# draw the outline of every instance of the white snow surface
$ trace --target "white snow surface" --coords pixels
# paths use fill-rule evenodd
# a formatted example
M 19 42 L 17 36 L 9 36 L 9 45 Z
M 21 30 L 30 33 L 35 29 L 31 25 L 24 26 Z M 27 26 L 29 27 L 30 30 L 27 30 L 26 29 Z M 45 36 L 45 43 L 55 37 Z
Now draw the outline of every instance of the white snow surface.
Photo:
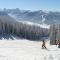
M 44 23 L 45 19 L 43 14 L 42 17 L 42 23 Z
M 10 40 L 12 39 L 7 40 L 3 38 L 4 39 L 0 40 L 0 60 L 60 60 L 60 49 L 58 48 L 56 47 L 58 46 L 51 46 L 49 43 L 49 41 L 46 41 L 46 45 L 47 49 L 43 49 L 41 48 L 42 42 L 40 41 L 41 42 L 37 41 L 32 41 L 24 39 L 18 39 Z

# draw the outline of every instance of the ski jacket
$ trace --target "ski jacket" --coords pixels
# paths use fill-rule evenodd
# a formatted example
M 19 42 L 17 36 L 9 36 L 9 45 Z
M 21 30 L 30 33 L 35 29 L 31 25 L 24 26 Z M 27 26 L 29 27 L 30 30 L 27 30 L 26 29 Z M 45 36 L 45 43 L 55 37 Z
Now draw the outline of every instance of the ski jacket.
M 59 41 L 58 39 L 57 44 L 60 45 L 60 40 Z

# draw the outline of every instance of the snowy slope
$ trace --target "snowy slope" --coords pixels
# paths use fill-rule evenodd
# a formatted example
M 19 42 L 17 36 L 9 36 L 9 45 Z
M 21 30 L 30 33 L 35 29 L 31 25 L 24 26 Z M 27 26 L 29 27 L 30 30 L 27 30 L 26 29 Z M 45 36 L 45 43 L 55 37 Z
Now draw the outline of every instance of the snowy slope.
M 22 39 L 9 40 L 3 39 L 4 40 L 0 40 L 0 60 L 60 60 L 60 49 L 57 48 L 57 46 L 50 46 L 48 41 L 47 43 L 46 41 L 47 50 L 41 49 L 41 46 L 42 42 L 32 41 L 31 41 L 24 39 L 20 40 Z
M 39 26 L 42 28 L 46 28 L 49 29 L 50 27 L 50 25 L 44 24 L 46 23 L 40 24 L 27 21 L 18 21 L 21 22 L 24 24 L 32 25 Z
M 32 22 L 30 21 L 20 21 L 16 19 L 19 19 L 15 16 L 11 14 L 8 15 L 12 17 L 13 17 L 16 21 L 21 22 L 24 24 L 34 25 L 39 26 L 42 28 L 46 28 L 49 29 L 50 27 L 50 25 L 44 23 L 45 19 L 42 14 L 42 23 L 41 24 Z

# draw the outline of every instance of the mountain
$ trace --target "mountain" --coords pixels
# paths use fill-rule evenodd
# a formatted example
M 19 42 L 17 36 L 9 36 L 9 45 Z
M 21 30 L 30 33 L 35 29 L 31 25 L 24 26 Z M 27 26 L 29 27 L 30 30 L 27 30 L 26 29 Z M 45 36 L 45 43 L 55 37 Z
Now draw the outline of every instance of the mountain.
M 0 39 L 3 37 L 8 39 L 11 38 L 13 37 L 10 35 L 15 35 L 19 37 L 28 39 L 33 40 L 37 40 L 38 39 L 39 40 L 43 37 L 47 37 L 49 34 L 48 29 L 44 26 L 42 29 L 42 25 L 41 25 L 37 23 L 26 21 L 21 21 L 17 19 L 14 19 L 16 18 L 10 15 L 12 13 L 8 11 L 3 11 L 5 10 L 1 11 L 0 12 Z M 13 11 L 14 11 L 14 10 L 13 9 Z M 8 38 L 7 37 L 8 35 Z
M 43 10 L 36 11 L 24 10 L 20 10 L 19 8 L 13 9 L 5 9 L 7 8 L 3 9 L 3 11 L 4 11 L 12 17 L 18 21 L 28 21 L 41 24 L 45 23 L 43 24 L 47 24 L 50 25 L 48 24 L 60 23 L 60 12 L 56 12 L 48 11 L 41 11 Z
M 49 28 L 49 27 L 51 24 L 60 24 L 60 12 L 52 12 L 52 11 L 42 11 L 42 10 L 39 10 L 40 11 L 20 10 L 19 8 L 16 8 L 16 9 L 6 9 L 5 7 L 4 9 L 0 9 L 0 20 L 2 18 L 3 21 L 4 19 L 8 21 L 9 19 L 10 21 L 18 21 L 18 22 L 21 22 L 26 24 L 29 24 L 29 25 L 31 24 L 34 25 L 35 24 L 35 25 L 40 25 L 40 27 L 42 27 L 42 28 L 46 28 L 46 27 Z M 5 18 L 3 19 L 3 18 Z M 4 17 L 3 16 L 4 16 Z

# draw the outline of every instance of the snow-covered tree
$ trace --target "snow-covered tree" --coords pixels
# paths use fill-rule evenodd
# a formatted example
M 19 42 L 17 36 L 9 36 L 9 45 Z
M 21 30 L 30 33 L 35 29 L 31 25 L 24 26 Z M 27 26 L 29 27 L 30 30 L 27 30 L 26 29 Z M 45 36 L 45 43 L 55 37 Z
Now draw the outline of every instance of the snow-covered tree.
M 56 28 L 54 23 L 50 28 L 50 44 L 55 45 L 56 43 L 56 36 L 57 32 L 56 34 Z

